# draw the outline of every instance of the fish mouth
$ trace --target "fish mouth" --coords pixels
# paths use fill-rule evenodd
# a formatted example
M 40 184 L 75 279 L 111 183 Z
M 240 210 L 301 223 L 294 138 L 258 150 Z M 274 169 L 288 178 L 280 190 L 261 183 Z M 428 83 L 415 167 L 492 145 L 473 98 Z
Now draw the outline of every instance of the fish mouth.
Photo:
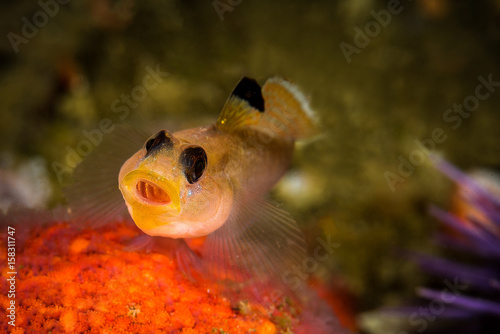
M 127 204 L 140 211 L 146 210 L 153 214 L 160 214 L 163 216 L 177 216 L 180 212 L 180 202 L 179 187 L 169 180 L 154 172 L 150 171 L 135 170 L 126 174 L 120 184 L 120 189 Z
M 146 180 L 139 180 L 136 184 L 136 197 L 143 199 L 141 200 L 148 203 L 151 205 L 166 205 L 172 203 L 171 199 L 169 195 L 163 188 L 156 184 Z

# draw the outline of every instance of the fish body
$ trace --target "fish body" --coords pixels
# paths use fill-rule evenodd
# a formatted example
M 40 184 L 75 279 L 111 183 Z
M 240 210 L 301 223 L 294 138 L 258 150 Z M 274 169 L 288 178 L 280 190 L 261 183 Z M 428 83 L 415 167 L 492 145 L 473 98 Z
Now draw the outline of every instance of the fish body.
M 132 220 L 148 237 L 147 244 L 173 252 L 181 268 L 192 277 L 191 268 L 212 282 L 225 281 L 220 286 L 239 292 L 243 286 L 250 287 L 254 296 L 263 294 L 264 286 L 279 286 L 281 292 L 293 290 L 306 283 L 292 274 L 293 267 L 299 268 L 306 256 L 304 239 L 294 219 L 268 197 L 268 193 L 285 173 L 291 162 L 296 141 L 316 133 L 316 121 L 305 97 L 292 83 L 279 78 L 268 79 L 262 87 L 254 79 L 242 78 L 226 102 L 216 122 L 205 126 L 173 132 L 162 130 L 148 138 L 135 131 L 115 134 L 116 140 L 107 140 L 94 155 L 96 159 L 87 159 L 76 171 L 77 183 L 66 192 L 71 209 L 76 217 L 95 226 L 116 220 L 114 216 L 120 213 L 125 203 Z M 142 146 L 134 154 L 131 150 L 139 138 Z M 112 194 L 116 189 L 116 179 L 121 194 Z
M 293 125 L 293 121 L 306 121 L 306 126 L 314 125 L 304 107 L 304 99 L 290 83 L 280 79 L 270 79 L 262 89 L 253 79 L 243 78 L 225 105 L 217 122 L 211 125 L 172 133 L 162 130 L 150 138 L 139 151 L 124 164 L 119 173 L 119 185 L 130 213 L 136 224 L 148 235 L 174 238 L 190 238 L 206 236 L 221 227 L 240 203 L 235 203 L 236 197 L 248 203 L 268 192 L 282 176 L 290 164 L 298 131 L 305 128 Z M 286 114 L 288 106 L 295 114 Z
M 307 260 L 305 242 L 301 232 L 292 216 L 270 199 L 268 193 L 285 173 L 291 162 L 296 141 L 314 135 L 316 131 L 315 118 L 304 95 L 291 82 L 278 78 L 268 79 L 262 87 L 254 79 L 242 78 L 226 102 L 216 122 L 205 126 L 173 132 L 161 130 L 149 138 L 139 131 L 127 128 L 116 132 L 93 153 L 93 158 L 85 160 L 75 171 L 76 183 L 65 192 L 75 222 L 97 226 L 113 222 L 126 210 L 145 235 L 135 239 L 129 249 L 145 248 L 168 253 L 177 263 L 182 273 L 206 286 L 207 292 L 218 291 L 234 302 L 249 299 L 263 304 L 288 305 L 300 313 L 305 326 L 303 332 L 310 332 L 312 327 L 317 333 L 343 333 L 332 311 L 309 289 L 306 279 L 310 274 L 301 273 Z M 318 321 L 308 324 L 308 319 L 312 314 Z

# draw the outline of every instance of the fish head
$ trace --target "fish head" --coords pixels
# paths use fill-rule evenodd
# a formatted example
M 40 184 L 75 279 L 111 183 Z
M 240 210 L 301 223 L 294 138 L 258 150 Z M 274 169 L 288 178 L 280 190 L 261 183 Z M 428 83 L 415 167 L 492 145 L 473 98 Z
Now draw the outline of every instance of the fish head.
M 129 212 L 137 226 L 146 233 L 152 236 L 160 236 L 174 238 L 191 238 L 205 236 L 219 228 L 227 219 L 231 210 L 233 194 L 231 184 L 215 166 L 216 157 L 194 138 L 185 137 L 177 138 L 169 132 L 162 130 L 147 140 L 144 146 L 124 163 L 119 174 L 119 187 L 125 200 Z

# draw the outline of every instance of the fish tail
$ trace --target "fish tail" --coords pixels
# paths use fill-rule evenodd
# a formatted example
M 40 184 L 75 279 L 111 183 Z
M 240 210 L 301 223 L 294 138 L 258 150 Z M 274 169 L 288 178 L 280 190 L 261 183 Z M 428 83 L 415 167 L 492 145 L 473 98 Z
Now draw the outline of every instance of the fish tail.
M 296 140 L 311 137 L 317 133 L 317 122 L 315 114 L 310 108 L 308 100 L 298 87 L 290 82 L 280 78 L 275 77 L 267 80 L 262 89 L 262 95 L 265 102 L 265 111 L 263 114 L 259 125 L 270 130 L 279 136 L 290 138 Z

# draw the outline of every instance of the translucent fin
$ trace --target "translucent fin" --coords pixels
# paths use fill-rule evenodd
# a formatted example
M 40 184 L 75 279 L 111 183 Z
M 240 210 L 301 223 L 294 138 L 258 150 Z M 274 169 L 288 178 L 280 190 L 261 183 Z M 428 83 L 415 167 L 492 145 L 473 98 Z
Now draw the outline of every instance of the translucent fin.
M 154 247 L 155 241 L 154 237 L 144 234 L 143 234 L 133 238 L 131 242 L 125 246 L 124 250 L 130 252 L 140 251 L 144 251 L 149 254 Z
M 118 176 L 120 168 L 127 159 L 140 149 L 148 137 L 146 133 L 127 126 L 117 126 L 113 132 L 105 135 L 102 142 L 73 172 L 74 183 L 64 190 L 73 221 L 79 224 L 89 224 L 94 227 L 102 226 L 112 221 L 123 219 L 129 219 L 126 210 L 126 206 L 118 187 Z
M 296 86 L 285 80 L 278 78 L 272 78 L 266 81 L 262 89 L 255 80 L 244 77 L 238 84 L 224 106 L 216 124 L 221 131 L 236 131 L 249 128 L 287 138 L 298 139 L 310 137 L 316 133 L 316 121 L 313 113 L 306 98 Z
M 207 237 L 202 253 L 205 272 L 214 279 L 224 283 L 220 285 L 230 289 L 230 293 L 235 291 L 248 293 L 257 298 L 267 294 L 270 299 L 277 299 L 287 295 L 293 295 L 303 282 L 294 282 L 287 284 L 285 277 L 292 270 L 293 265 L 299 265 L 305 257 L 305 243 L 301 233 L 294 220 L 288 213 L 267 200 L 247 194 L 239 194 L 236 199 L 236 204 L 227 222 L 219 229 Z
M 15 229 L 15 241 L 17 249 L 23 249 L 25 243 L 32 241 L 33 235 L 36 235 L 36 231 L 43 231 L 48 224 L 60 223 L 68 221 L 67 209 L 61 206 L 59 206 L 50 210 L 46 209 L 34 209 L 22 207 L 10 207 L 7 213 L 0 212 L 0 230 L 7 232 L 12 230 L 11 228 Z M 4 238 L 5 242 L 7 242 L 7 237 Z
M 330 306 L 325 301 L 320 298 L 314 290 L 306 289 L 303 296 L 304 302 L 303 311 L 301 314 L 301 322 L 294 332 L 297 334 L 307 334 L 311 333 L 320 334 L 329 334 L 333 333 L 338 334 L 347 334 L 351 332 L 345 328 L 344 328 Z
M 163 237 L 152 237 L 148 235 L 141 235 L 134 239 L 132 243 L 124 249 L 128 251 L 144 251 L 148 253 L 153 252 L 157 252 L 168 256 L 172 259 L 175 260 L 179 267 L 180 272 L 192 281 L 202 281 L 200 274 L 202 271 L 202 260 L 198 254 L 189 247 L 185 239 L 174 239 Z
M 304 94 L 292 83 L 283 79 L 275 77 L 267 80 L 262 89 L 262 93 L 265 103 L 265 112 L 259 126 L 268 128 L 282 136 L 296 139 L 305 138 L 315 135 L 317 129 L 315 116 L 309 105 L 308 101 Z
M 189 279 L 193 282 L 206 283 L 201 275 L 203 266 L 201 257 L 192 250 L 188 245 L 185 239 L 174 239 L 163 237 L 154 237 L 144 234 L 142 234 L 132 239 L 132 241 L 125 246 L 124 250 L 128 252 L 136 252 L 138 251 L 148 253 L 156 252 L 168 256 L 171 260 L 176 262 L 180 273 Z
M 58 206 L 50 210 L 48 209 L 36 209 L 21 207 L 10 207 L 7 213 L 0 212 L 0 227 L 5 227 L 7 230 L 7 226 L 18 227 L 25 231 L 29 231 L 33 228 L 40 227 L 50 223 L 59 222 L 66 222 L 69 218 L 66 207 Z
M 178 265 L 181 272 L 188 278 L 192 281 L 201 281 L 200 273 L 203 273 L 203 263 L 202 258 L 191 249 L 188 245 L 184 239 L 171 239 L 177 242 L 174 253 Z

